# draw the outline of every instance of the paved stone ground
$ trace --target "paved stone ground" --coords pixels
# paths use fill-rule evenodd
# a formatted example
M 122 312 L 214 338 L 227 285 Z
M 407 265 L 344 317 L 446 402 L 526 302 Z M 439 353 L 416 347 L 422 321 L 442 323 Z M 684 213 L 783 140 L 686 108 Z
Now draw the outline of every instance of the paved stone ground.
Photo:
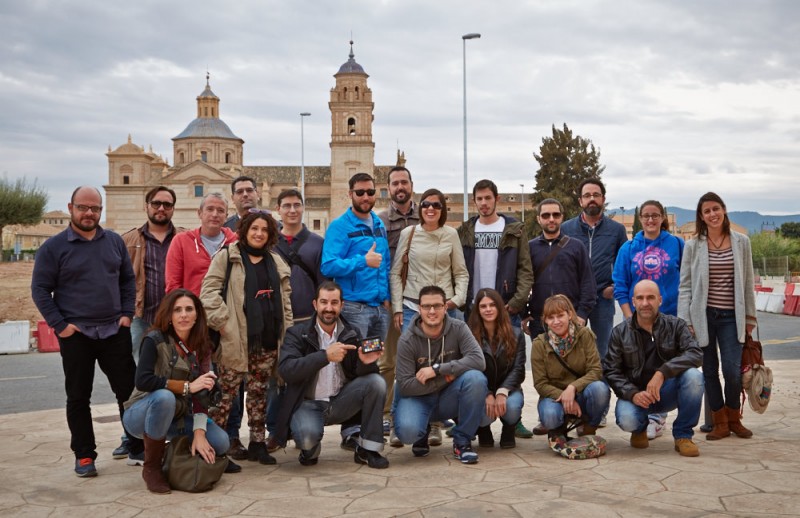
M 352 453 L 339 449 L 338 427 L 328 428 L 318 466 L 302 467 L 293 448 L 277 452 L 278 465 L 270 467 L 244 461 L 241 474 L 225 475 L 213 491 L 198 495 L 175 492 L 165 497 L 147 493 L 138 468 L 127 466 L 124 461 L 111 459 L 110 453 L 119 442 L 119 422 L 94 423 L 99 445 L 98 478 L 81 480 L 72 473 L 73 461 L 63 409 L 0 416 L 0 516 L 89 516 L 93 518 L 141 516 L 352 516 L 465 517 L 480 516 L 507 517 L 706 516 L 800 516 L 800 387 L 796 381 L 800 361 L 772 361 L 776 386 L 770 407 L 763 416 L 746 410 L 745 422 L 756 434 L 749 440 L 734 438 L 707 443 L 699 433 L 696 437 L 702 456 L 682 459 L 674 450 L 669 431 L 643 451 L 629 448 L 626 435 L 613 424 L 599 431 L 608 441 L 608 454 L 596 460 L 570 461 L 552 454 L 542 437 L 518 441 L 516 450 L 479 449 L 480 463 L 464 467 L 452 458 L 449 439 L 426 459 L 413 458 L 409 447 L 386 449 L 392 466 L 386 470 L 375 470 L 353 463 Z M 522 419 L 531 428 L 537 419 L 530 378 L 525 385 L 529 400 Z M 115 416 L 115 405 L 95 406 L 94 418 Z

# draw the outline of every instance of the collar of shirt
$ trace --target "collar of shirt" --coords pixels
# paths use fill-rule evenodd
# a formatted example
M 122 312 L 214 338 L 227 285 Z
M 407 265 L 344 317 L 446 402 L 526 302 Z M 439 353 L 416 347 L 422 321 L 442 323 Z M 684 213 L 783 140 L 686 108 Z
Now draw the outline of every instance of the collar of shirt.
M 67 241 L 92 241 L 100 239 L 104 234 L 104 230 L 99 224 L 96 228 L 95 236 L 90 240 L 85 238 L 76 232 L 74 230 L 71 224 L 67 226 Z
M 328 348 L 328 346 L 336 341 L 341 331 L 340 321 L 337 320 L 333 333 L 329 335 L 320 325 L 318 320 L 315 324 L 318 334 L 320 348 L 324 350 Z

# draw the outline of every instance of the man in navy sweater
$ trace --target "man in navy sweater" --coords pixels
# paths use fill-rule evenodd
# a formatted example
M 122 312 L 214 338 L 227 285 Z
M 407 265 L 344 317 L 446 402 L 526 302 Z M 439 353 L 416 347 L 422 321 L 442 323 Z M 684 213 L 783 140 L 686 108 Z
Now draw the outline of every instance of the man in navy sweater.
M 31 284 L 32 298 L 47 323 L 58 334 L 67 398 L 67 419 L 71 434 L 71 447 L 75 455 L 75 474 L 80 477 L 92 477 L 98 475 L 94 463 L 97 456 L 90 405 L 96 361 L 106 375 L 117 400 L 121 417 L 124 403 L 133 391 L 136 366 L 133 359 L 130 326 L 134 311 L 136 290 L 134 273 L 126 247 L 120 236 L 99 226 L 103 200 L 98 190 L 91 187 L 79 187 L 73 193 L 68 208 L 71 218 L 70 225 L 63 231 L 47 240 L 37 252 Z M 142 441 L 128 433 L 130 453 L 135 455 L 143 451 Z

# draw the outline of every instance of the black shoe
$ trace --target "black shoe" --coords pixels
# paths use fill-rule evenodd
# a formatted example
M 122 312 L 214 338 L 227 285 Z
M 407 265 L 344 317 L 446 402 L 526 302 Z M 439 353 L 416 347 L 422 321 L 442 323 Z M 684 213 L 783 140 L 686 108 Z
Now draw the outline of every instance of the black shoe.
M 230 459 L 239 460 L 246 460 L 248 457 L 248 451 L 243 445 L 238 437 L 230 439 L 230 446 L 226 454 Z
M 130 452 L 129 449 L 129 441 L 126 435 L 125 437 L 122 438 L 121 444 L 112 452 L 112 457 L 115 459 L 123 459 L 127 458 Z
M 340 444 L 340 447 L 345 450 L 355 452 L 359 446 L 358 447 L 358 442 L 354 433 L 353 435 L 349 435 L 343 439 Z
M 501 433 L 500 444 L 499 442 L 501 448 L 506 449 L 515 448 L 516 444 L 515 439 L 516 425 L 511 425 L 503 424 Z
M 430 425 L 428 430 L 423 437 L 418 440 L 412 444 L 412 452 L 415 457 L 425 457 L 429 455 L 430 451 L 430 447 L 428 439 L 429 437 Z
M 305 450 L 301 450 L 298 459 L 300 464 L 304 466 L 312 466 L 318 464 L 318 458 L 308 458 L 307 454 L 310 455 L 310 451 L 308 454 Z
M 354 453 L 354 462 L 358 464 L 366 464 L 368 467 L 376 469 L 384 469 L 389 467 L 389 461 L 377 452 L 372 451 L 359 447 L 358 447 Z
M 482 426 L 477 429 L 478 442 L 480 447 L 494 447 L 494 441 L 492 433 L 490 426 Z
M 242 471 L 242 467 L 232 461 L 234 460 L 229 457 L 228 457 L 228 463 L 224 471 L 224 473 L 238 473 Z
M 276 464 L 276 459 L 269 454 L 267 450 L 265 442 L 257 442 L 251 441 L 248 446 L 248 461 L 257 461 L 262 464 L 268 465 L 272 465 Z

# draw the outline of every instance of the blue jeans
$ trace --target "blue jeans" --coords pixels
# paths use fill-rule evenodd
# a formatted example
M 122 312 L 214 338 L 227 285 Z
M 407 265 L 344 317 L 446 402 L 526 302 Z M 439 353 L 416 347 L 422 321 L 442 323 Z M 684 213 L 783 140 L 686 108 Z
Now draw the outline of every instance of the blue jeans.
M 151 323 L 138 317 L 133 317 L 130 328 L 131 332 L 132 345 L 132 349 L 134 361 L 138 364 L 140 355 L 141 341 L 146 335 L 147 330 L 151 327 Z
M 439 392 L 417 396 L 399 396 L 394 417 L 395 434 L 403 444 L 411 444 L 425 436 L 430 422 L 457 418 L 458 423 L 452 430 L 454 445 L 467 445 L 475 435 L 485 413 L 485 399 L 488 392 L 486 376 L 480 371 L 468 370 L 454 380 Z
M 389 313 L 383 305 L 375 306 L 371 306 L 361 303 L 348 301 L 344 301 L 342 306 L 341 315 L 353 328 L 357 329 L 362 338 L 374 337 L 378 337 L 382 340 L 386 339 L 389 322 Z
M 738 334 L 734 310 L 724 310 L 712 308 L 706 308 L 709 338 L 709 344 L 703 348 L 703 371 L 709 404 L 712 411 L 719 411 L 724 405 L 737 410 L 740 406 L 740 396 L 742 388 L 741 373 L 741 359 L 743 346 L 738 340 Z M 719 377 L 719 368 L 721 358 L 723 377 L 725 381 L 724 396 Z
M 267 390 L 266 394 L 267 398 L 267 405 L 266 424 L 267 430 L 270 436 L 276 431 L 278 415 L 283 395 L 283 390 L 279 386 L 277 378 L 271 377 L 267 385 Z
M 123 423 L 130 434 L 141 439 L 145 434 L 154 439 L 170 439 L 182 433 L 191 437 L 193 433 L 193 415 L 187 415 L 182 418 L 174 418 L 175 408 L 175 395 L 167 389 L 160 389 L 150 393 L 127 409 L 123 417 Z M 207 419 L 206 438 L 215 451 L 216 455 L 222 455 L 226 453 L 230 446 L 227 434 L 211 420 Z
M 677 408 L 677 417 L 674 422 L 672 431 L 674 439 L 689 438 L 693 437 L 693 428 L 697 425 L 704 393 L 703 382 L 703 374 L 696 368 L 690 368 L 676 377 L 665 380 L 660 391 L 660 400 L 646 408 L 642 408 L 630 401 L 618 399 L 615 410 L 617 425 L 623 430 L 629 432 L 642 432 L 646 430 L 649 421 L 648 414 L 655 413 L 668 412 Z
M 576 401 L 580 407 L 582 415 L 586 418 L 589 425 L 597 427 L 608 410 L 610 398 L 610 389 L 603 380 L 593 382 L 586 386 L 584 390 L 576 394 Z M 562 404 L 551 398 L 540 398 L 538 405 L 538 412 L 540 421 L 544 427 L 550 430 L 558 428 L 564 424 L 565 414 Z
M 615 299 L 605 299 L 600 292 L 597 297 L 595 306 L 588 318 L 588 323 L 596 336 L 596 342 L 601 361 L 603 360 L 608 350 L 608 346 L 612 330 L 615 311 Z
M 522 390 L 516 390 L 509 393 L 506 404 L 506 413 L 499 418 L 504 425 L 515 425 L 520 421 L 521 417 L 522 409 L 524 405 L 524 398 Z M 479 426 L 488 426 L 495 420 L 492 419 L 484 412 Z
M 324 433 L 324 426 L 347 422 L 360 413 L 361 417 L 361 433 L 357 440 L 362 448 L 373 451 L 382 451 L 384 446 L 383 437 L 382 416 L 386 393 L 386 385 L 380 374 L 373 373 L 357 377 L 344 385 L 338 394 L 328 401 L 316 400 L 304 400 L 291 417 L 291 428 L 294 439 L 308 459 L 318 458 L 320 448 L 320 442 Z

